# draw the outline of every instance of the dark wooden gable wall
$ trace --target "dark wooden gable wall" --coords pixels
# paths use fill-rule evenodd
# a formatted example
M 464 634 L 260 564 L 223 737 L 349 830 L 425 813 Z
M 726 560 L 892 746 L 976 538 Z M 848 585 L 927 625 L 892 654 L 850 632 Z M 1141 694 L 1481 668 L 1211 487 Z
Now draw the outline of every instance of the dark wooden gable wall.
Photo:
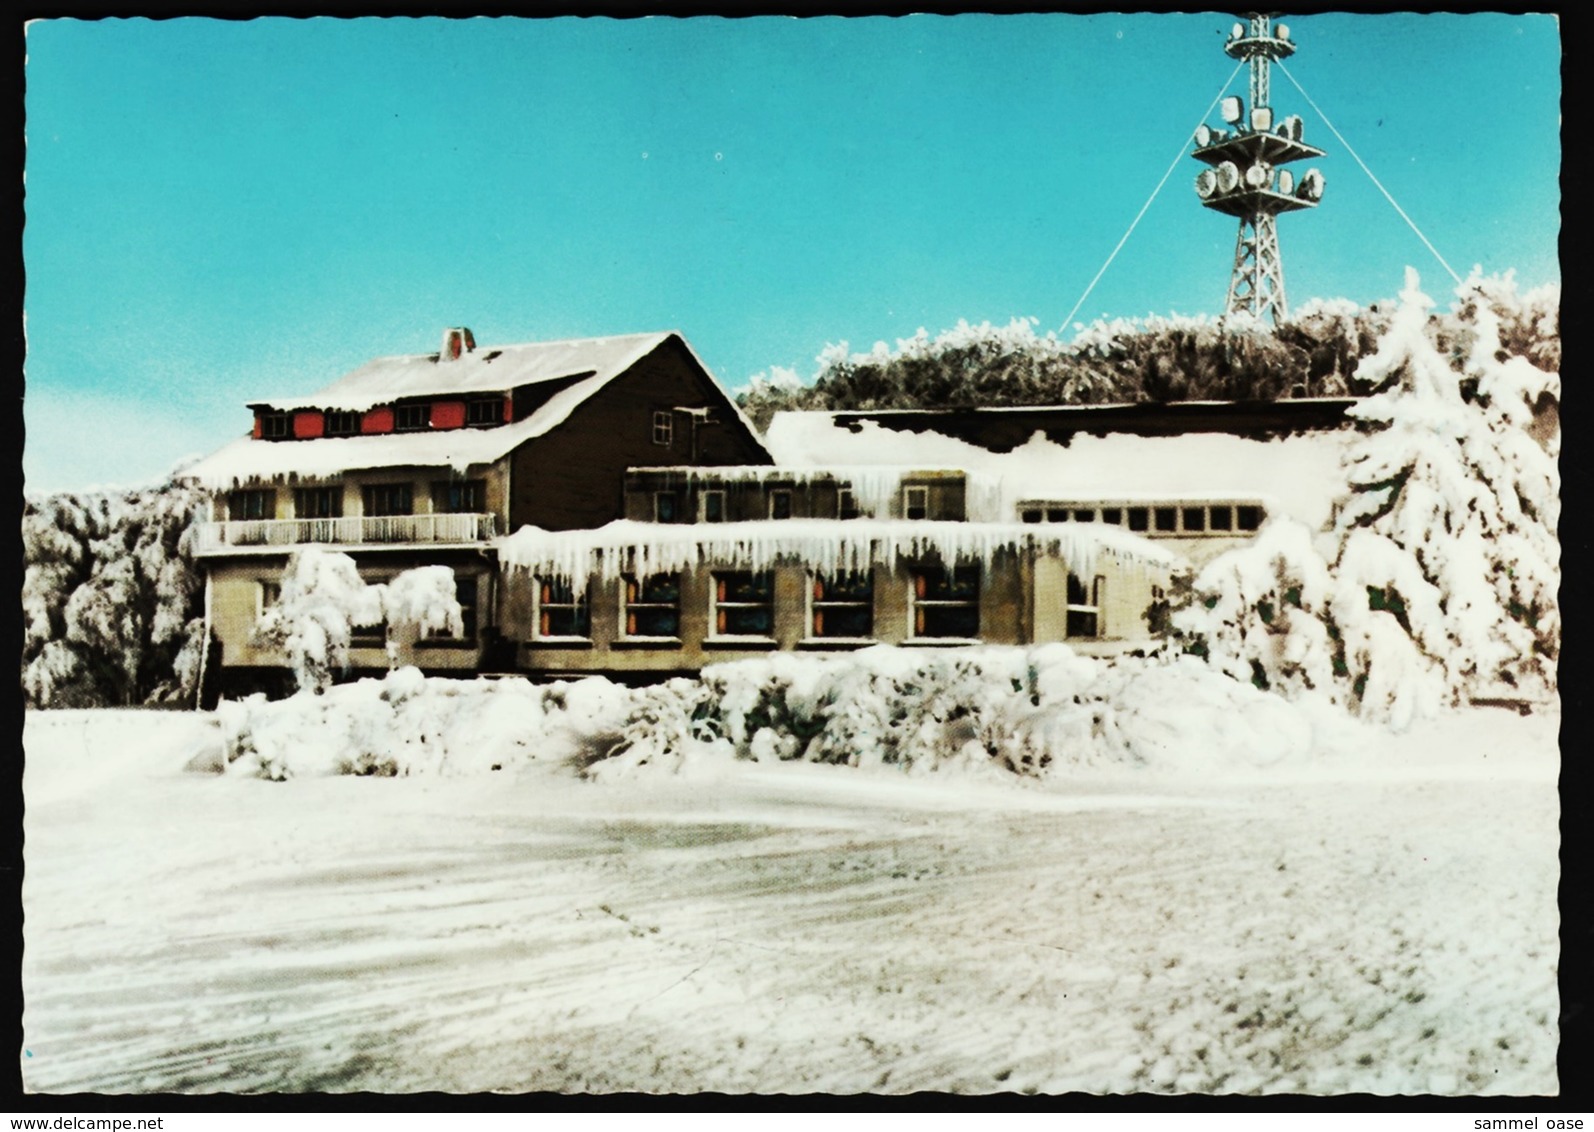
M 510 530 L 530 524 L 551 530 L 599 527 L 623 515 L 625 471 L 636 466 L 770 464 L 771 460 L 758 438 L 740 420 L 724 392 L 701 368 L 679 338 L 671 337 L 571 413 L 568 419 L 548 433 L 521 446 L 511 456 Z M 653 412 L 672 411 L 673 441 L 668 447 L 654 443 Z M 713 410 L 714 422 L 698 426 L 695 460 L 692 451 L 692 425 L 687 414 L 673 411 L 679 407 L 705 407 Z

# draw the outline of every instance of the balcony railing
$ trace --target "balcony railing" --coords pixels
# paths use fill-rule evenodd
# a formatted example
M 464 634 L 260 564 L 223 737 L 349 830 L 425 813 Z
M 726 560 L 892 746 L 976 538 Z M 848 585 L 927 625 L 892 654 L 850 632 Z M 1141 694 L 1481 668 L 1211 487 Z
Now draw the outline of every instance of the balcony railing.
M 495 515 L 477 513 L 440 513 L 394 516 L 272 520 L 237 520 L 200 523 L 196 551 L 200 554 L 216 554 L 252 549 L 286 548 L 306 544 L 349 546 L 482 543 L 496 537 Z

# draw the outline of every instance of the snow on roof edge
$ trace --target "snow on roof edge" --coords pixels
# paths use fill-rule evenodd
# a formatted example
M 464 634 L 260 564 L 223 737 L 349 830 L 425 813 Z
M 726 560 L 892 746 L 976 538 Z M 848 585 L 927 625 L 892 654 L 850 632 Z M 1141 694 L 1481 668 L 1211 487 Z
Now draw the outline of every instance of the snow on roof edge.
M 1040 526 L 1033 524 L 895 520 L 758 520 L 732 523 L 668 525 L 621 519 L 599 528 L 552 532 L 529 526 L 494 541 L 500 562 L 507 568 L 579 578 L 595 572 L 609 580 L 629 571 L 644 575 L 684 571 L 706 565 L 744 566 L 758 571 L 788 560 L 835 570 L 857 570 L 874 562 L 921 558 L 933 552 L 947 562 L 978 561 L 987 565 L 996 552 L 1024 548 L 1061 556 L 1076 574 L 1093 571 L 1098 553 L 1144 568 L 1171 568 L 1182 556 L 1145 538 L 1117 528 L 1091 524 Z

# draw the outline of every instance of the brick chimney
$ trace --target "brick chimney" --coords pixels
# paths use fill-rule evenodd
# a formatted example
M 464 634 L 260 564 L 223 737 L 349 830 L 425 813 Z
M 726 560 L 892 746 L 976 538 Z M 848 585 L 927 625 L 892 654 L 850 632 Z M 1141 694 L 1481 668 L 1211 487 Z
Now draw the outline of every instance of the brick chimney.
M 465 354 L 475 350 L 475 340 L 469 328 L 456 327 L 445 330 L 441 349 L 439 353 L 439 362 L 445 362 L 457 360 Z

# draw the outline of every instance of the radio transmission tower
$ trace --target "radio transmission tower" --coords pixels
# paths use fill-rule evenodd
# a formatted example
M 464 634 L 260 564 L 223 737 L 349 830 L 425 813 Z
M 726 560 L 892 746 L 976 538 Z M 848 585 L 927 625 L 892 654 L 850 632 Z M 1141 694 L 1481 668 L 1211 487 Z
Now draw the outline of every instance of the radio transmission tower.
M 1239 218 L 1239 227 L 1225 311 L 1246 310 L 1279 323 L 1288 318 L 1283 264 L 1277 232 L 1278 214 L 1317 206 L 1323 191 L 1323 176 L 1312 168 L 1297 180 L 1286 164 L 1323 155 L 1323 151 L 1302 143 L 1302 118 L 1290 115 L 1275 124 L 1269 93 L 1270 64 L 1295 53 L 1287 26 L 1271 22 L 1277 13 L 1243 13 L 1249 24 L 1235 23 L 1223 50 L 1232 58 L 1249 63 L 1249 114 L 1240 96 L 1225 97 L 1220 105 L 1227 128 L 1213 129 L 1204 124 L 1196 130 L 1194 157 L 1208 165 L 1196 178 L 1196 190 L 1205 207 Z

